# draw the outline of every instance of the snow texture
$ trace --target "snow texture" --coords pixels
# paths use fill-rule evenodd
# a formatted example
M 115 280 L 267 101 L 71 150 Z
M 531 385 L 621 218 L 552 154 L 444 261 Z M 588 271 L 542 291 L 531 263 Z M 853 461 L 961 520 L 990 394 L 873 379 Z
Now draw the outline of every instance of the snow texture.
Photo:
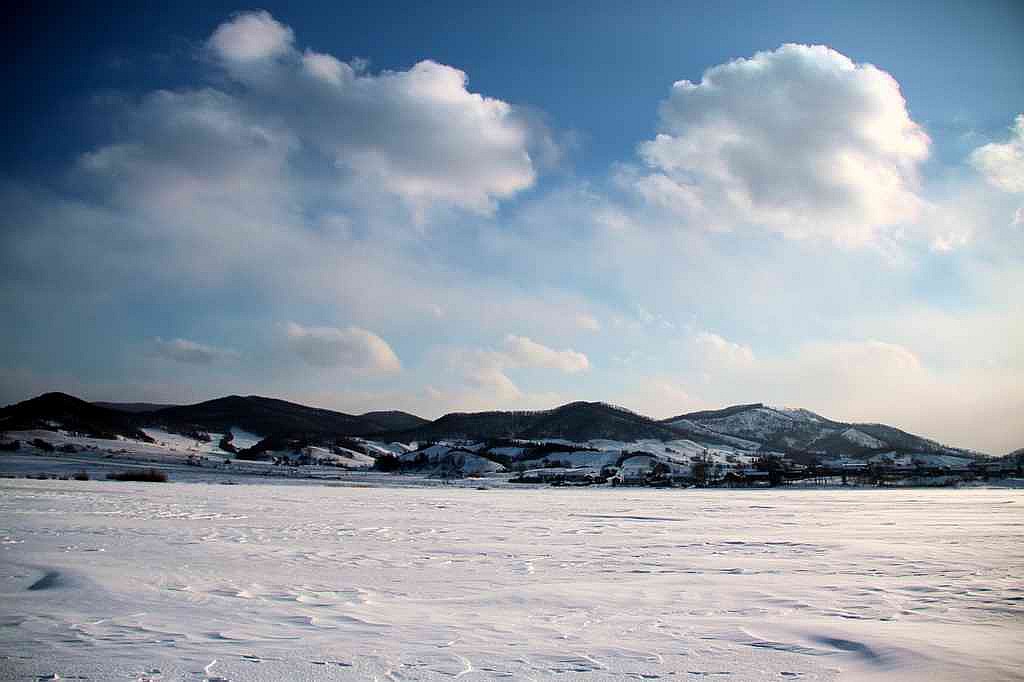
M 787 490 L 515 489 L 350 487 L 289 482 L 218 486 L 212 473 L 193 467 L 196 482 L 159 484 L 15 479 L 0 479 L 0 679 L 267 680 L 703 679 L 724 680 L 987 680 L 1016 678 L 1024 667 L 1024 550 L 1019 540 L 1024 517 L 1024 490 Z M 0 472 L 34 456 L 17 454 L 0 457 Z M 407 477 L 364 475 L 367 480 L 405 482 Z

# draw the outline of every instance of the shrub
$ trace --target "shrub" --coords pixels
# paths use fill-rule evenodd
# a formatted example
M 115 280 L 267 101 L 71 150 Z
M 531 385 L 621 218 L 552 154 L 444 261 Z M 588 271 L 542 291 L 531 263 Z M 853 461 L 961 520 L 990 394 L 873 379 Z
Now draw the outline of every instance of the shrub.
M 52 452 L 56 449 L 52 444 L 40 438 L 36 438 L 31 441 L 32 445 L 37 448 L 46 452 Z
M 234 438 L 233 433 L 227 432 L 220 440 L 218 446 L 222 450 L 234 454 L 238 453 L 238 449 L 232 442 Z
M 80 481 L 87 481 L 91 479 L 88 473 L 84 471 L 79 471 L 72 475 L 73 480 Z
M 131 470 L 127 471 L 110 473 L 106 475 L 107 480 L 145 482 L 168 482 L 168 476 L 165 472 L 151 468 L 149 469 Z
M 397 456 L 390 454 L 383 454 L 376 459 L 373 468 L 379 471 L 386 472 L 394 472 L 400 470 L 401 466 L 401 461 Z

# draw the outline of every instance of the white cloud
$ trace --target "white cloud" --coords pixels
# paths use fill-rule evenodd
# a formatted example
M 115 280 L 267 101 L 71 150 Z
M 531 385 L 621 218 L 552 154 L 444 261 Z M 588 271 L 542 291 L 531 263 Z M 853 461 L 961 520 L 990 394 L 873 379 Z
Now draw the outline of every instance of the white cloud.
M 522 390 L 508 374 L 509 370 L 520 368 L 536 368 L 553 370 L 568 374 L 585 372 L 591 366 L 585 354 L 568 349 L 560 351 L 548 347 L 524 336 L 508 335 L 502 349 L 452 347 L 436 349 L 434 362 L 444 366 L 444 374 L 451 379 L 449 388 L 438 390 L 436 400 L 454 409 L 467 409 L 484 410 L 504 408 L 531 409 L 546 409 L 562 401 L 560 396 L 552 393 L 530 393 Z
M 238 357 L 238 353 L 234 350 L 220 348 L 181 338 L 166 340 L 156 336 L 152 343 L 152 350 L 155 355 L 178 362 L 193 364 L 210 364 L 216 361 Z
M 1024 114 L 1020 114 L 1016 117 L 1009 142 L 1003 143 L 991 143 L 975 149 L 970 156 L 970 162 L 992 185 L 1006 192 L 1024 192 Z
M 219 56 L 228 61 L 247 62 L 285 54 L 289 51 L 294 40 L 294 34 L 290 28 L 279 23 L 266 11 L 239 13 L 229 21 L 219 26 L 209 40 L 209 46 Z
M 755 359 L 753 351 L 750 347 L 730 341 L 714 333 L 704 331 L 697 333 L 694 337 L 694 342 L 702 354 L 704 362 L 712 365 L 728 367 L 746 367 L 752 365 Z
M 469 368 L 465 373 L 465 377 L 471 386 L 479 391 L 496 405 L 501 405 L 522 397 L 521 391 L 499 366 L 487 364 L 486 365 Z
M 441 389 L 434 389 L 434 400 L 457 410 L 496 409 L 514 404 L 523 398 L 523 393 L 506 373 L 509 363 L 508 357 L 501 353 L 485 349 L 461 348 L 448 348 L 440 351 L 439 361 L 445 368 L 445 375 L 450 379 L 448 386 Z
M 718 227 L 756 223 L 795 238 L 826 237 L 843 244 L 862 245 L 875 241 L 882 228 L 914 219 L 923 203 L 916 194 L 919 164 L 928 157 L 930 139 L 909 115 L 897 81 L 871 64 L 858 64 L 828 47 L 787 44 L 776 50 L 729 62 L 706 70 L 700 82 L 678 81 L 660 111 L 661 131 L 655 139 L 641 144 L 638 152 L 652 172 L 625 178 L 647 200 L 673 209 L 695 223 Z
M 969 234 L 965 233 L 949 233 L 935 236 L 930 247 L 935 251 L 948 253 L 968 244 L 970 240 Z
M 265 320 L 330 316 L 424 348 L 488 338 L 491 348 L 460 350 L 458 362 L 415 352 L 411 367 L 381 382 L 367 369 L 346 374 L 343 399 L 351 410 L 403 405 L 433 413 L 435 409 L 548 408 L 570 398 L 605 399 L 658 415 L 753 400 L 804 405 L 840 417 L 870 417 L 980 448 L 1009 443 L 1024 432 L 984 417 L 1021 405 L 1020 316 L 1011 293 L 1021 286 L 1020 230 L 1008 228 L 1022 195 L 1001 191 L 977 174 L 939 166 L 928 174 L 927 204 L 900 244 L 905 257 L 897 269 L 870 250 L 832 249 L 834 235 L 890 235 L 867 219 L 879 214 L 861 194 L 884 195 L 871 175 L 841 184 L 835 197 L 820 198 L 831 170 L 803 186 L 797 173 L 828 157 L 826 121 L 834 121 L 839 147 L 862 134 L 877 102 L 895 103 L 894 83 L 860 65 L 844 71 L 841 55 L 811 51 L 822 73 L 782 66 L 777 52 L 753 59 L 765 67 L 752 104 L 717 70 L 703 110 L 736 124 L 743 153 L 796 153 L 773 169 L 821 223 L 775 223 L 757 172 L 709 129 L 675 111 L 682 93 L 670 100 L 663 133 L 711 156 L 691 177 L 668 156 L 662 166 L 622 169 L 619 180 L 647 193 L 648 202 L 609 189 L 599 175 L 551 183 L 491 217 L 486 213 L 544 166 L 528 143 L 535 132 L 519 110 L 471 92 L 459 70 L 429 62 L 406 70 L 369 72 L 365 64 L 315 52 L 287 36 L 232 60 L 210 46 L 195 88 L 102 98 L 97 120 L 111 123 L 103 142 L 80 157 L 70 173 L 54 167 L 45 188 L 14 181 L 1 184 L 0 303 L 34 324 L 10 329 L 3 347 L 11 357 L 43 358 L 55 368 L 93 366 L 96 377 L 137 360 L 101 341 L 126 299 L 151 301 L 197 338 L 219 338 L 218 323 L 201 312 L 219 308 L 247 332 L 241 371 L 215 372 L 206 367 L 144 362 L 142 382 L 163 386 L 147 399 L 172 401 L 245 391 L 314 396 L 337 390 L 337 372 L 294 372 L 297 363 L 342 367 L 345 332 L 264 338 Z M 837 80 L 836 106 L 861 103 L 843 116 L 818 106 L 804 141 L 784 115 L 789 98 L 818 96 L 818 78 Z M 916 155 L 866 138 L 858 152 L 907 171 L 897 188 L 915 208 Z M 924 369 L 891 370 L 899 353 L 821 347 L 806 340 L 879 338 L 910 350 Z M 948 307 L 950 319 L 940 333 L 932 322 L 910 319 L 928 306 Z M 786 240 L 766 230 L 740 228 L 758 218 L 791 236 L 826 235 L 826 239 Z M 291 346 L 293 364 L 266 362 L 275 341 Z M 690 219 L 734 232 L 665 229 Z M 107 316 L 68 334 L 86 309 Z M 1006 327 L 978 323 L 971 315 L 981 308 Z M 877 82 L 879 89 L 858 99 L 845 90 Z M 727 330 L 727 338 L 692 338 L 697 329 Z M 958 369 L 998 360 L 990 374 Z M 509 329 L 539 347 L 503 341 Z M 647 375 L 656 376 L 633 395 L 627 389 Z M 565 398 L 538 391 L 567 385 Z M 906 136 L 928 145 L 911 125 Z M 787 145 L 769 138 L 777 126 Z
M 306 327 L 290 321 L 286 326 L 286 334 L 290 347 L 310 365 L 326 368 L 341 368 L 367 374 L 381 374 L 397 372 L 401 367 L 399 360 L 389 345 L 376 334 L 358 327 L 349 327 L 342 329 L 331 327 Z
M 436 202 L 486 214 L 493 212 L 498 202 L 532 186 L 537 175 L 530 148 L 552 146 L 551 137 L 541 123 L 505 102 L 469 91 L 464 71 L 426 59 L 405 70 L 368 74 L 362 61 L 345 62 L 332 55 L 294 48 L 292 32 L 265 12 L 241 14 L 217 29 L 209 43 L 229 76 L 241 86 L 234 94 L 250 108 L 271 120 L 281 120 L 304 142 L 354 176 L 361 192 L 385 190 L 406 200 L 421 219 Z
M 591 332 L 596 332 L 601 330 L 600 322 L 592 315 L 584 313 L 580 313 L 576 315 L 576 324 L 579 329 Z
M 576 373 L 586 371 L 590 366 L 588 358 L 585 354 L 569 349 L 559 351 L 548 347 L 524 336 L 508 335 L 505 340 L 505 350 L 511 363 L 518 366 L 554 369 L 567 373 Z
M 616 397 L 616 402 L 620 402 L 626 407 L 655 419 L 662 419 L 709 407 L 706 403 L 695 399 L 682 383 L 673 377 L 656 375 L 640 378 L 633 387 L 628 390 L 625 396 Z

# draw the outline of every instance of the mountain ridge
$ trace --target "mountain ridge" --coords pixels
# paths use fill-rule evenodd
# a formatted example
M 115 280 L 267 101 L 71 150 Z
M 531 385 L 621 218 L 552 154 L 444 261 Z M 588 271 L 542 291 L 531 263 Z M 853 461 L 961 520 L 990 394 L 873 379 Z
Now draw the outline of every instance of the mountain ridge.
M 229 395 L 189 405 L 174 405 L 146 411 L 116 410 L 115 405 L 140 405 L 132 403 L 90 403 L 64 393 L 48 393 L 0 409 L 0 431 L 49 426 L 52 422 L 66 422 L 68 428 L 94 434 L 139 436 L 143 427 L 160 427 L 181 432 L 195 431 L 222 432 L 235 427 L 263 436 L 297 436 L 326 438 L 375 436 L 389 440 L 435 440 L 447 438 L 590 441 L 599 439 L 628 442 L 650 439 L 665 441 L 686 439 L 711 446 L 725 445 L 748 451 L 777 451 L 815 455 L 867 456 L 888 451 L 937 453 L 973 457 L 982 453 L 950 447 L 885 424 L 835 421 L 806 409 L 776 409 L 761 403 L 747 403 L 714 410 L 703 410 L 656 420 L 610 403 L 575 401 L 548 410 L 452 412 L 431 421 L 403 411 L 381 410 L 354 415 L 269 397 Z
M 931 439 L 913 434 L 885 424 L 836 421 L 805 409 L 775 409 L 760 402 L 733 406 L 718 410 L 705 410 L 681 415 L 661 421 L 669 425 L 698 425 L 724 435 L 754 440 L 768 447 L 788 452 L 823 453 L 846 455 L 862 455 L 890 450 L 965 455 L 981 454 L 959 448 L 949 447 Z

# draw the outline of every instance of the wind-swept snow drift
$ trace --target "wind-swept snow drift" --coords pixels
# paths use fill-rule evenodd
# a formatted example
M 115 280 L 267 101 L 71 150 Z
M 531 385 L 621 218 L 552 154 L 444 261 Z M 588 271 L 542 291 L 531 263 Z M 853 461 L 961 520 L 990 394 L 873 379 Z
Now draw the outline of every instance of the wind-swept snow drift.
M 388 679 L 552 679 L 913 680 L 1012 679 L 1024 668 L 1024 553 L 1018 540 L 1024 504 L 1020 490 L 752 491 L 564 490 L 376 489 L 299 485 L 148 484 L 0 479 L 0 623 L 0 678 L 311 680 Z

